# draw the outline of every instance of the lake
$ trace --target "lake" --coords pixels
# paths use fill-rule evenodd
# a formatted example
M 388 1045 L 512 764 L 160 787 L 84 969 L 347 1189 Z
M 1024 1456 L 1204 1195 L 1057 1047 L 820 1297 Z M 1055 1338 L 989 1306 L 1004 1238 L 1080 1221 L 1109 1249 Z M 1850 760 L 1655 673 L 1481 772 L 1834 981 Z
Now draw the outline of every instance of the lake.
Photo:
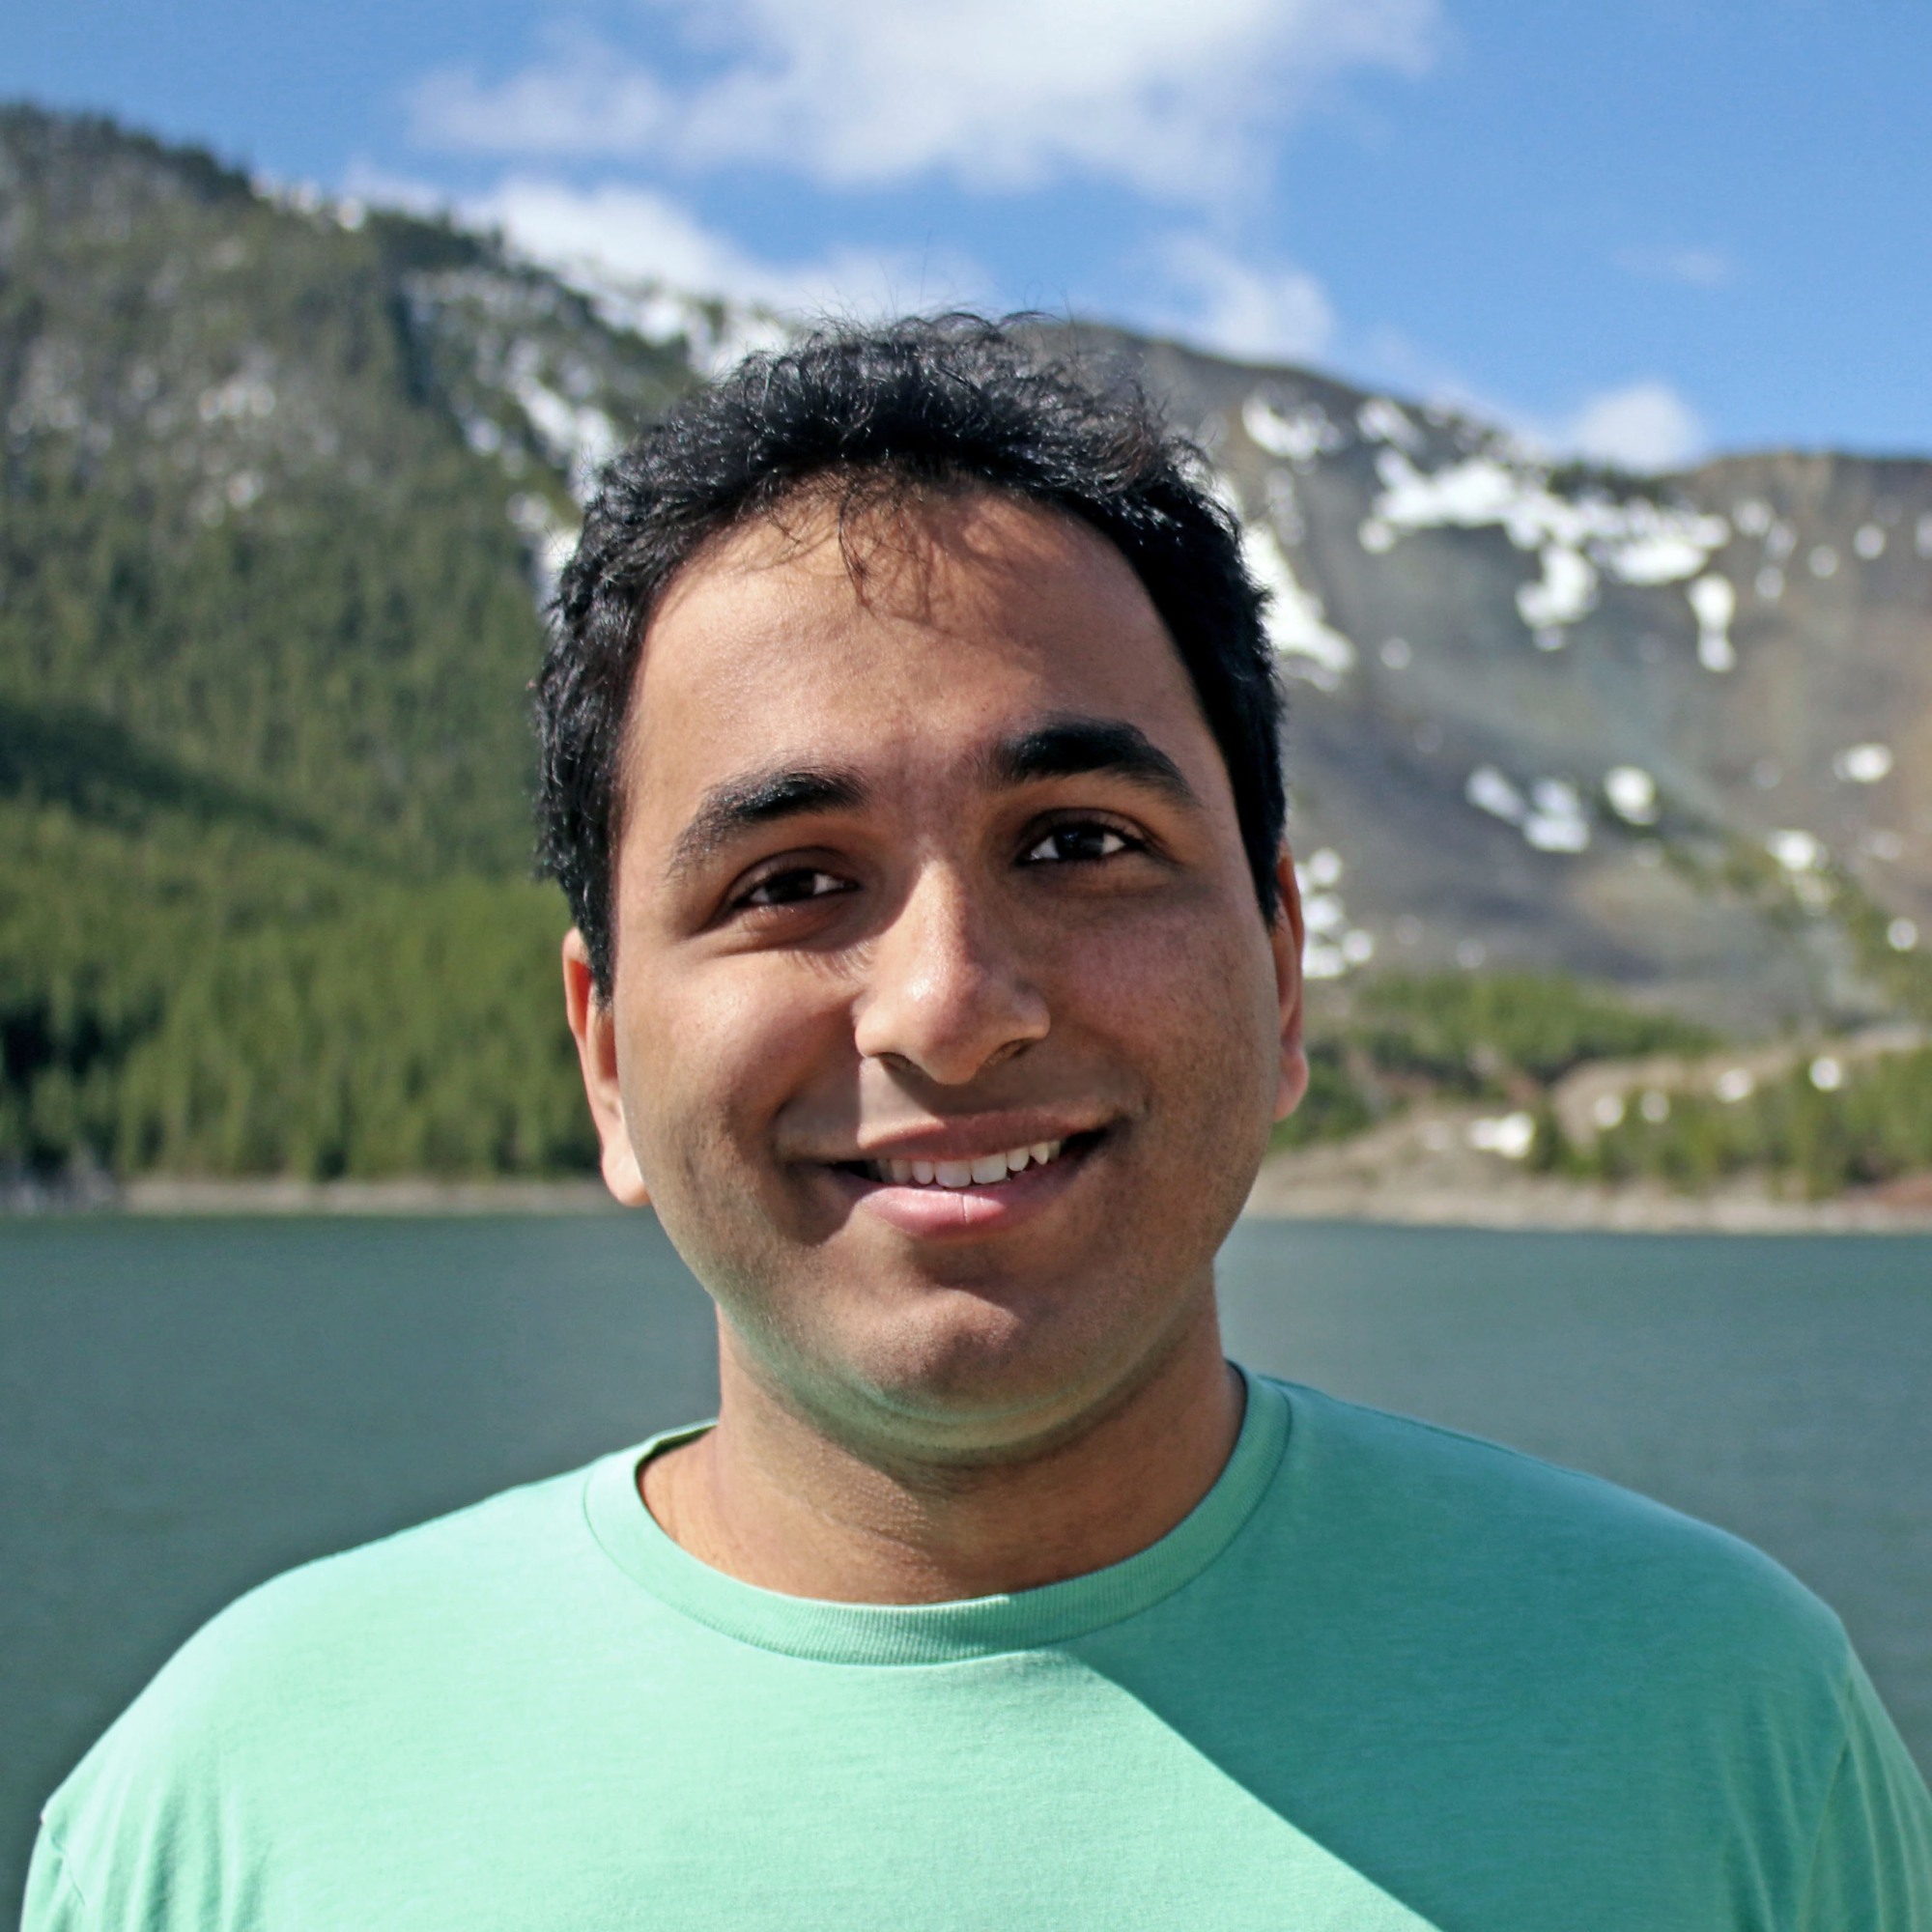
M 176 1644 L 225 1601 L 271 1573 L 709 1411 L 714 1399 L 709 1306 L 649 1216 L 156 1221 L 104 1218 L 0 1223 L 0 1897 L 17 1897 L 38 1803 Z M 1230 1353 L 1253 1366 L 1490 1436 L 1612 1478 L 1741 1533 L 1777 1555 L 1841 1612 L 1922 1767 L 1932 1754 L 1932 1237 L 1624 1236 L 1251 1222 L 1238 1228 L 1221 1263 Z

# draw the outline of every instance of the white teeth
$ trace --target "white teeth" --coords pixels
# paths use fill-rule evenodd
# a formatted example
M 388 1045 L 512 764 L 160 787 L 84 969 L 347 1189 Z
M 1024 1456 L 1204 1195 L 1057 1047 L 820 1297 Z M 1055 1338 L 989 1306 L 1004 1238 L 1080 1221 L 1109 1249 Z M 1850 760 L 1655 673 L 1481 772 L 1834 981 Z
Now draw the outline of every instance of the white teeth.
M 869 1164 L 874 1179 L 893 1184 L 938 1185 L 952 1188 L 996 1184 L 1033 1165 L 1045 1165 L 1059 1155 L 1065 1143 L 1051 1140 L 968 1160 L 882 1159 Z

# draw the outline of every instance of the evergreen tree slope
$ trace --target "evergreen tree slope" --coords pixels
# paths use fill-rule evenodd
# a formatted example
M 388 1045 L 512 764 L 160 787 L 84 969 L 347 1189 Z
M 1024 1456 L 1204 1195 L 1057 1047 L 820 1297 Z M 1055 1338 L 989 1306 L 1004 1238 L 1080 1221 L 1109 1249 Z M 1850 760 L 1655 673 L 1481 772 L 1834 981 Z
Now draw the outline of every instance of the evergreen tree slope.
M 508 267 L 486 241 L 388 214 L 355 225 L 276 206 L 204 157 L 164 151 L 103 126 L 16 111 L 0 118 L 0 387 L 6 410 L 0 559 L 0 697 L 110 720 L 137 744 L 420 865 L 515 868 L 528 844 L 524 781 L 530 755 L 522 696 L 539 644 L 530 585 L 544 528 L 573 521 L 567 474 L 518 396 L 549 426 L 579 390 L 639 418 L 690 377 L 682 355 L 606 329 L 553 280 Z
M 0 1167 L 331 1174 L 535 1172 L 583 1163 L 589 1149 L 552 986 L 560 907 L 527 879 L 529 747 L 525 692 L 542 646 L 537 603 L 586 468 L 620 432 L 606 412 L 639 419 L 691 378 L 685 354 L 607 328 L 555 281 L 507 263 L 491 242 L 407 217 L 282 207 L 209 157 L 132 137 L 108 125 L 11 109 L 0 122 Z
M 92 120 L 0 108 L 0 1182 L 71 1168 L 310 1177 L 553 1172 L 593 1154 L 554 988 L 561 904 L 529 879 L 527 682 L 540 657 L 542 608 L 599 465 L 735 337 L 772 325 L 698 297 L 554 276 L 448 224 L 263 190 L 215 159 Z M 1317 1083 L 1286 1141 L 1348 1134 L 1428 1094 L 1535 1110 L 1577 1063 L 1751 1035 L 1932 1016 L 1932 463 L 1769 452 L 1649 479 L 1553 462 L 1464 413 L 1365 393 L 1309 370 L 1257 368 L 1081 326 L 1055 339 L 1134 364 L 1203 450 L 1271 595 L 1270 627 L 1293 698 L 1288 744 L 1316 996 Z M 1544 1134 L 1537 1159 L 1700 1177 L 1753 1163 L 1801 1168 L 1811 1186 L 1883 1178 L 1932 1158 L 1932 1147 L 1881 1126 L 1910 1079 L 1860 1072 L 1819 1098 L 1698 1101 L 1574 1145 Z M 1814 1114 L 1852 1135 L 1822 1167 Z

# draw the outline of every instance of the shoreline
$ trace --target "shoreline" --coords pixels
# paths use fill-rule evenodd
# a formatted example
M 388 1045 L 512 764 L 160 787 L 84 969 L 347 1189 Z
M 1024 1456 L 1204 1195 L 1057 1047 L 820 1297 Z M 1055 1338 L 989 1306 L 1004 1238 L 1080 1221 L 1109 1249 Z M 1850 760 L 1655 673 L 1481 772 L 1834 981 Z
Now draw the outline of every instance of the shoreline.
M 1817 1201 L 1780 1200 L 1760 1184 L 1732 1185 L 1704 1196 L 1676 1195 L 1653 1186 L 1605 1187 L 1511 1172 L 1454 1176 L 1408 1173 L 1347 1160 L 1347 1147 L 1273 1156 L 1264 1167 L 1241 1218 L 1259 1220 L 1313 1220 L 1505 1231 L 1751 1234 L 1932 1234 L 1932 1187 L 1890 1194 L 1868 1192 Z M 16 1185 L 0 1191 L 0 1221 L 86 1216 L 109 1219 L 363 1217 L 578 1216 L 623 1213 L 597 1179 L 440 1181 L 429 1178 L 321 1182 L 283 1178 L 225 1179 L 145 1177 L 119 1186 L 99 1178 L 72 1189 Z
M 444 1181 L 423 1176 L 391 1179 L 314 1181 L 283 1177 L 223 1179 L 148 1176 L 121 1184 L 97 1179 L 73 1189 L 20 1186 L 0 1190 L 0 1220 L 93 1215 L 101 1218 L 265 1218 L 305 1216 L 426 1217 L 486 1215 L 574 1215 L 622 1212 L 598 1179 Z
M 1783 1200 L 1756 1191 L 1733 1191 L 1706 1196 L 1680 1196 L 1650 1188 L 1611 1189 L 1555 1181 L 1527 1180 L 1488 1194 L 1431 1188 L 1367 1190 L 1343 1186 L 1309 1186 L 1285 1199 L 1271 1189 L 1265 1198 L 1250 1198 L 1243 1219 L 1345 1221 L 1421 1227 L 1486 1229 L 1504 1232 L 1753 1235 L 1932 1235 L 1932 1209 L 1856 1194 L 1817 1201 Z
M 1605 1183 L 1534 1172 L 1523 1165 L 1524 1146 L 1506 1152 L 1498 1129 L 1509 1124 L 1467 1107 L 1425 1106 L 1350 1139 L 1273 1153 L 1264 1161 L 1245 1209 L 1248 1217 L 1346 1219 L 1408 1225 L 1556 1231 L 1745 1234 L 1932 1234 L 1932 1172 L 1910 1175 L 1885 1184 L 1814 1200 L 1785 1194 L 1762 1172 L 1730 1176 L 1698 1194 L 1677 1193 L 1654 1179 Z

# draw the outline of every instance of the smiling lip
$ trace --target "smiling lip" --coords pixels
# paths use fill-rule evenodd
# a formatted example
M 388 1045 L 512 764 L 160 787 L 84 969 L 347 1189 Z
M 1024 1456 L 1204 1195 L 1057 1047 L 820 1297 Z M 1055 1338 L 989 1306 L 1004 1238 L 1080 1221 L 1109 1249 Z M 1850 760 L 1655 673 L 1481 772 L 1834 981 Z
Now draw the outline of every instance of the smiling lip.
M 976 1127 L 966 1134 L 956 1127 L 905 1137 L 851 1160 L 824 1164 L 823 1169 L 859 1208 L 908 1235 L 925 1237 L 1000 1232 L 1033 1216 L 1066 1190 L 1107 1133 L 1105 1127 L 1008 1139 L 1009 1129 Z

